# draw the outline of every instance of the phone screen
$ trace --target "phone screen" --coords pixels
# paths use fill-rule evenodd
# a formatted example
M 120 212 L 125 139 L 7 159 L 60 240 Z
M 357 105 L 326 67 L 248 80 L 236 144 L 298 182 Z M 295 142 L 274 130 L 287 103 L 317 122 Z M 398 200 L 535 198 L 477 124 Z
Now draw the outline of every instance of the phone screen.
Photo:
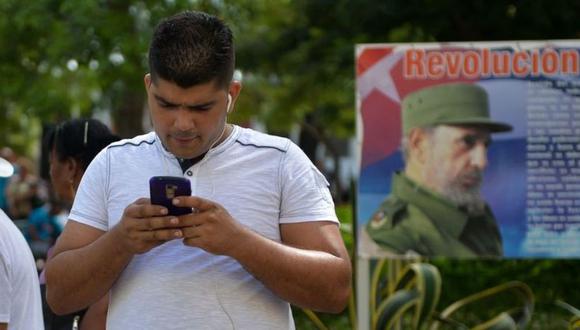
M 162 205 L 168 209 L 168 214 L 176 216 L 192 213 L 192 209 L 187 207 L 177 207 L 172 204 L 172 198 L 179 196 L 191 196 L 191 185 L 189 180 L 183 177 L 161 176 L 154 176 L 149 180 L 150 190 L 150 195 L 151 203 L 157 205 Z

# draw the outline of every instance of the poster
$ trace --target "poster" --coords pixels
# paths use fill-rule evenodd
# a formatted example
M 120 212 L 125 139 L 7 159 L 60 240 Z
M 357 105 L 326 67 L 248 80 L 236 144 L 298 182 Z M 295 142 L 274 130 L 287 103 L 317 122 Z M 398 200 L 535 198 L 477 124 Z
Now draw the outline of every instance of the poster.
M 404 235 L 400 234 L 380 245 L 376 238 L 398 228 L 410 236 L 408 240 L 432 249 L 430 256 L 458 257 L 543 258 L 578 258 L 580 254 L 580 41 L 532 41 L 390 44 L 363 44 L 356 47 L 357 134 L 360 170 L 357 191 L 358 255 L 364 257 L 403 257 L 420 253 L 408 246 L 394 251 L 389 244 Z M 425 232 L 442 232 L 442 227 L 425 228 L 434 207 L 416 207 L 415 203 L 393 193 L 393 182 L 411 172 L 401 150 L 403 136 L 412 137 L 403 132 L 403 105 L 407 97 L 433 87 L 456 84 L 474 86 L 485 92 L 489 120 L 509 125 L 511 130 L 498 133 L 490 132 L 491 143 L 485 150 L 486 159 L 479 188 L 480 198 L 489 210 L 500 236 L 501 252 L 497 254 L 464 254 L 452 252 L 461 246 L 451 244 L 439 252 Z M 400 226 L 420 212 L 423 216 L 423 233 L 409 233 Z M 464 224 L 446 229 L 451 238 L 461 242 L 466 228 Z M 412 142 L 409 149 L 421 165 L 422 153 L 419 142 Z M 413 114 L 412 120 L 429 122 L 432 112 Z M 431 126 L 449 126 L 462 128 L 466 124 L 453 122 Z M 417 191 L 423 191 L 424 185 L 416 180 L 410 180 Z M 434 222 L 445 227 L 450 219 L 439 219 Z M 439 93 L 438 100 L 445 103 L 447 96 Z M 435 196 L 447 201 L 447 197 L 435 192 Z M 447 160 L 443 159 L 440 167 L 443 172 Z M 478 237 L 477 231 L 470 239 L 474 241 Z M 434 191 L 427 188 L 425 197 Z M 417 177 L 430 178 L 425 173 Z

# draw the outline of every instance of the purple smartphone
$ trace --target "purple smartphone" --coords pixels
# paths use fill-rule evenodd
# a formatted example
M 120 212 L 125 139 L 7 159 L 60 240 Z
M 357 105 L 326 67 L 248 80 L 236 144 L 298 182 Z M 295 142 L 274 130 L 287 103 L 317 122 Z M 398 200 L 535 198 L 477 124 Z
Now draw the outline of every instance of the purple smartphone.
M 176 216 L 192 213 L 192 209 L 185 207 L 177 207 L 172 204 L 172 199 L 177 196 L 191 196 L 191 188 L 190 181 L 187 179 L 182 177 L 162 176 L 154 176 L 149 180 L 150 190 L 150 198 L 152 204 L 165 206 L 168 210 L 168 214 Z

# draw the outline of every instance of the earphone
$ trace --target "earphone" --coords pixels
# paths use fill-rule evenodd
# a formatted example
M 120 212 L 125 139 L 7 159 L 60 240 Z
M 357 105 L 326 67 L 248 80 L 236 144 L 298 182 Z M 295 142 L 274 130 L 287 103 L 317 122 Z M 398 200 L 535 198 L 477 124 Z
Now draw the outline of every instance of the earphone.
M 227 107 L 226 112 L 229 113 L 230 113 L 231 109 L 230 105 L 231 107 L 232 98 L 231 94 L 228 93 Z
M 226 130 L 226 124 L 225 122 L 221 133 L 211 144 L 209 149 L 213 148 L 216 144 L 221 138 L 225 132 Z M 231 94 L 228 93 L 228 98 L 226 106 L 226 115 L 230 113 L 231 109 L 232 98 Z M 227 118 L 224 119 L 227 121 Z

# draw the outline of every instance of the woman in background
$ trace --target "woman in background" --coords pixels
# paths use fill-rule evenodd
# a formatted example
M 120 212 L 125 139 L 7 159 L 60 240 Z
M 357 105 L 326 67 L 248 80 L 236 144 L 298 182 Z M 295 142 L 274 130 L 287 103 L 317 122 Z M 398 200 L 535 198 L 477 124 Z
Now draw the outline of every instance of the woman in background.
M 47 148 L 50 152 L 50 176 L 53 189 L 58 198 L 71 205 L 82 177 L 86 169 L 95 156 L 104 148 L 112 142 L 119 140 L 118 136 L 114 135 L 107 126 L 95 119 L 73 119 L 60 124 L 47 137 Z M 71 329 L 73 324 L 80 321 L 80 330 L 95 329 L 105 329 L 108 304 L 108 294 L 85 310 L 63 316 L 56 316 L 47 305 L 43 293 L 43 307 L 45 311 L 46 330 Z M 41 274 L 41 285 L 44 293 L 44 274 Z

